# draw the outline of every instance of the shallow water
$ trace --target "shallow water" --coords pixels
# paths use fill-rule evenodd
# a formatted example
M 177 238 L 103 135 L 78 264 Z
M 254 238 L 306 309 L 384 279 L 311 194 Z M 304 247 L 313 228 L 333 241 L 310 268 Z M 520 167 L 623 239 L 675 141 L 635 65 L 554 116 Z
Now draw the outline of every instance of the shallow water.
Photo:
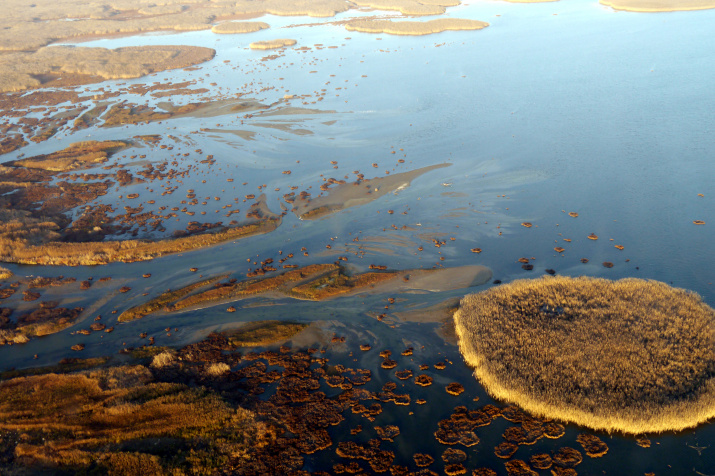
M 348 337 L 346 353 L 329 347 L 330 362 L 372 369 L 374 391 L 394 372 L 380 369 L 376 350 L 415 346 L 414 365 L 448 358 L 454 364 L 435 376 L 435 385 L 415 392 L 431 402 L 425 406 L 387 407 L 374 424 L 400 423 L 398 464 L 407 464 L 414 452 L 442 453 L 433 437 L 437 421 L 449 415 L 457 404 L 480 405 L 492 402 L 459 357 L 457 348 L 432 332 L 439 324 L 402 323 L 393 329 L 367 315 L 385 312 L 386 295 L 343 297 L 323 303 L 257 300 L 238 303 L 236 313 L 226 313 L 223 305 L 117 325 L 112 334 L 70 335 L 100 313 L 108 326 L 124 310 L 164 291 L 192 283 L 198 275 L 244 274 L 254 261 L 277 256 L 278 250 L 295 253 L 294 265 L 328 261 L 361 245 L 354 237 L 402 237 L 408 246 L 383 241 L 348 260 L 362 270 L 373 263 L 399 269 L 486 264 L 501 281 L 538 276 L 551 267 L 561 274 L 656 279 L 695 291 L 715 307 L 711 222 L 715 222 L 715 197 L 712 182 L 715 36 L 711 34 L 715 10 L 656 14 L 617 13 L 588 1 L 524 5 L 474 1 L 449 11 L 451 16 L 490 21 L 486 30 L 413 37 L 361 34 L 336 25 L 280 27 L 319 20 L 267 17 L 272 28 L 248 35 L 215 35 L 208 31 L 177 34 L 154 34 L 88 42 L 82 46 L 114 47 L 149 44 L 189 44 L 216 48 L 216 58 L 195 71 L 162 72 L 151 78 L 103 83 L 111 86 L 196 79 L 215 96 L 258 100 L 275 110 L 286 105 L 321 110 L 317 114 L 187 117 L 139 126 L 89 129 L 28 146 L 2 160 L 51 152 L 79 140 L 127 139 L 138 134 L 176 135 L 173 152 L 145 148 L 123 151 L 122 155 L 148 154 L 147 160 L 163 161 L 173 153 L 201 150 L 218 161 L 206 174 L 191 172 L 173 195 L 156 203 L 173 205 L 193 187 L 198 197 L 221 195 L 221 206 L 240 196 L 266 192 L 268 205 L 275 212 L 291 184 L 317 195 L 322 175 L 340 179 L 358 169 L 369 178 L 447 162 L 453 166 L 430 171 L 400 190 L 365 205 L 349 208 L 318 220 L 301 220 L 289 212 L 276 232 L 148 262 L 87 268 L 7 266 L 18 275 L 113 277 L 111 282 L 77 294 L 79 306 L 99 305 L 72 329 L 19 346 L 0 347 L 2 368 L 49 364 L 74 353 L 68 347 L 84 341 L 83 357 L 113 354 L 125 346 L 141 346 L 140 332 L 156 336 L 157 345 L 183 345 L 229 323 L 266 319 L 327 320 L 326 329 Z M 654 436 L 651 449 L 638 448 L 633 438 L 600 434 L 611 450 L 601 459 L 586 458 L 577 469 L 584 474 L 712 474 L 715 470 L 712 424 L 673 435 Z M 480 430 L 481 444 L 467 450 L 469 467 L 489 466 L 503 472 L 504 464 L 491 453 L 504 429 L 495 423 Z M 299 40 L 278 58 L 260 61 L 271 53 L 248 50 L 248 43 L 280 36 Z M 143 184 L 111 191 L 97 202 L 136 206 L 148 197 Z M 386 312 L 405 310 L 411 305 L 429 305 L 479 289 L 410 295 Z M 564 438 L 518 449 L 515 459 L 564 446 L 577 447 L 578 428 L 569 427 Z M 308 458 L 307 469 L 329 468 L 337 458 L 331 449 Z M 451 381 L 461 381 L 467 391 L 459 397 L 448 396 L 442 388 Z M 167 99 L 132 96 L 129 101 L 155 105 Z M 523 271 L 517 258 L 533 257 L 534 271 Z M 168 233 L 201 216 L 165 224 Z M 374 351 L 359 356 L 359 343 L 371 341 Z M 136 191 L 141 200 L 121 202 L 118 197 Z M 194 95 L 171 98 L 175 105 L 193 101 Z M 314 96 L 280 102 L 285 94 Z M 253 133 L 251 141 L 232 133 L 237 130 Z M 433 246 L 431 237 L 447 241 L 440 249 Z M 127 295 L 116 292 L 123 284 L 133 288 Z M 209 215 L 224 217 L 208 204 Z M 164 327 L 179 328 L 167 337 Z M 324 255 L 328 243 L 336 254 Z M 314 97 L 326 88 L 324 101 Z

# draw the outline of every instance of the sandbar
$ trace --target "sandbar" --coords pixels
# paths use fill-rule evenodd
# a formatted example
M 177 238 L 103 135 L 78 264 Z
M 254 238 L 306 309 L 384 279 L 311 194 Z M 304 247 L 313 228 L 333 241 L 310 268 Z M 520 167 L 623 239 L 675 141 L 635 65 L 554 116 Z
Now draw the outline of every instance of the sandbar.
M 329 190 L 329 194 L 312 199 L 300 197 L 294 201 L 294 212 L 300 219 L 307 220 L 317 219 L 347 208 L 367 204 L 387 194 L 409 186 L 411 181 L 427 172 L 440 168 L 450 166 L 450 163 L 441 163 L 407 172 L 369 179 L 356 182 L 339 184 Z

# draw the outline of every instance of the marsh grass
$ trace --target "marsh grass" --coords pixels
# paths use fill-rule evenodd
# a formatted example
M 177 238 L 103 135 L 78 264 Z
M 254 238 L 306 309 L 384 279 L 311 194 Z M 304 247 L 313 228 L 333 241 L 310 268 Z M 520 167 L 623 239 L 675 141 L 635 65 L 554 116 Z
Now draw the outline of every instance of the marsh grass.
M 303 299 L 314 300 L 321 300 L 341 294 L 345 294 L 358 289 L 375 285 L 384 281 L 393 279 L 398 276 L 398 273 L 390 272 L 380 273 L 372 272 L 364 273 L 352 276 L 347 276 L 342 268 L 340 268 L 320 278 L 295 287 L 291 289 L 290 295 Z
M 253 347 L 264 346 L 283 341 L 288 340 L 308 326 L 308 324 L 292 322 L 286 322 L 270 320 L 268 321 L 259 321 L 250 323 L 238 329 L 231 331 L 227 331 L 223 333 L 228 339 L 229 344 L 236 347 Z
M 63 359 L 59 364 L 55 365 L 40 367 L 35 367 L 18 370 L 11 370 L 0 372 L 0 380 L 6 380 L 19 377 L 52 373 L 57 374 L 73 372 L 103 366 L 109 359 L 106 357 L 97 358 L 79 359 L 77 358 Z
M 280 218 L 266 218 L 259 221 L 241 226 L 223 229 L 219 231 L 186 236 L 178 238 L 155 241 L 135 240 L 91 242 L 80 243 L 48 241 L 59 237 L 56 223 L 33 222 L 34 228 L 29 231 L 20 224 L 3 224 L 7 227 L 12 226 L 16 228 L 0 234 L 0 262 L 7 262 L 23 264 L 58 265 L 74 266 L 106 264 L 112 262 L 133 262 L 149 260 L 169 254 L 177 253 L 210 246 L 223 242 L 269 232 L 275 230 L 281 222 Z M 10 235 L 11 231 L 17 232 L 18 236 Z M 40 240 L 41 244 L 32 243 Z
M 637 434 L 680 430 L 695 426 L 715 416 L 715 311 L 706 305 L 697 294 L 658 282 L 630 278 L 617 281 L 593 278 L 545 277 L 533 280 L 520 280 L 465 297 L 454 317 L 461 353 L 490 394 L 496 398 L 515 403 L 532 413 L 597 429 Z
M 41 155 L 22 159 L 10 163 L 11 166 L 39 169 L 56 172 L 59 172 L 83 168 L 92 167 L 99 163 L 103 163 L 113 154 L 129 146 L 129 143 L 120 141 L 86 141 L 73 143 L 65 149 L 45 155 Z
M 10 279 L 13 275 L 13 274 L 9 269 L 2 267 L 0 267 L 0 281 L 2 281 Z
M 147 302 L 138 306 L 133 307 L 122 313 L 118 318 L 118 322 L 126 322 L 143 317 L 147 315 L 158 311 L 164 308 L 171 303 L 180 299 L 199 289 L 211 285 L 227 276 L 221 276 L 200 281 L 176 290 L 170 290 Z
M 152 373 L 144 366 L 137 365 L 103 369 L 68 375 L 49 374 L 16 378 L 0 382 L 0 429 L 25 435 L 14 449 L 14 460 L 31 470 L 54 470 L 66 472 L 82 472 L 90 470 L 98 474 L 212 474 L 230 459 L 234 461 L 249 457 L 250 452 L 269 443 L 272 437 L 251 411 L 230 406 L 215 393 L 201 387 L 191 388 L 183 384 L 153 381 Z M 165 451 L 156 451 L 159 446 L 165 446 Z M 183 452 L 170 448 L 185 448 Z

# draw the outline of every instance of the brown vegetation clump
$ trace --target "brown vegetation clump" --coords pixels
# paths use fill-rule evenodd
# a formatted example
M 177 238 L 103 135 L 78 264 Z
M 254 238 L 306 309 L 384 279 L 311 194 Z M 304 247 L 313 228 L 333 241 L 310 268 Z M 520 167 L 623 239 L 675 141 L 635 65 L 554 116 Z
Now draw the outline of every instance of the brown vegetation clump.
M 346 24 L 347 31 L 356 31 L 370 33 L 383 33 L 395 35 L 426 35 L 451 30 L 478 30 L 489 26 L 489 23 L 476 20 L 452 18 L 443 18 L 423 22 L 417 21 L 406 21 L 394 22 L 390 20 L 357 20 Z
M 417 453 L 413 455 L 413 456 L 416 466 L 421 467 L 425 467 L 430 466 L 434 461 L 434 459 L 430 454 Z
M 309 324 L 291 322 L 273 321 L 254 321 L 235 330 L 223 332 L 227 337 L 230 344 L 237 347 L 251 347 L 264 346 L 288 340 L 306 328 Z
M 9 269 L 2 267 L 0 267 L 0 281 L 2 281 L 10 279 L 13 275 L 13 274 Z
M 43 82 L 36 78 L 41 77 L 48 81 L 59 78 L 64 75 L 76 75 L 82 77 L 77 82 L 95 81 L 105 79 L 137 78 L 155 72 L 195 65 L 212 59 L 216 53 L 213 49 L 193 46 L 149 46 L 127 47 L 115 49 L 77 47 L 69 46 L 54 46 L 39 49 L 33 52 L 16 52 L 4 54 L 0 58 L 0 67 L 3 71 L 0 81 L 0 92 L 16 91 L 41 86 Z
M 297 41 L 293 39 L 273 39 L 275 40 L 270 40 L 254 42 L 249 45 L 250 49 L 266 50 L 273 49 L 277 49 L 295 45 Z
M 15 167 L 24 167 L 32 169 L 39 169 L 58 172 L 92 167 L 99 163 L 104 163 L 113 154 L 129 146 L 128 143 L 120 141 L 87 141 L 73 143 L 66 148 L 49 154 L 36 156 L 22 159 L 6 164 Z
M 577 438 L 577 442 L 581 445 L 588 456 L 593 458 L 602 456 L 606 454 L 608 450 L 608 446 L 601 439 L 594 435 L 582 433 Z
M 532 470 L 526 462 L 522 460 L 510 460 L 505 463 L 505 467 L 507 471 L 508 476 L 538 476 L 538 473 Z
M 280 218 L 268 218 L 261 221 L 238 227 L 223 227 L 218 231 L 156 241 L 134 240 L 91 242 L 64 242 L 54 241 L 60 237 L 55 231 L 59 227 L 54 223 L 34 223 L 35 229 L 23 232 L 23 236 L 19 239 L 9 236 L 0 229 L 0 261 L 24 264 L 59 265 L 77 266 L 106 264 L 112 262 L 133 262 L 149 260 L 166 255 L 211 246 L 219 243 L 273 231 L 280 223 Z
M 223 278 L 217 277 L 197 282 L 174 291 L 170 290 L 163 293 L 159 296 L 142 305 L 136 306 L 125 311 L 118 317 L 118 322 L 126 322 L 143 317 L 147 315 L 160 310 L 171 303 L 180 299 L 188 295 L 195 290 L 208 286 Z
M 550 455 L 545 453 L 538 453 L 540 454 L 535 454 L 531 456 L 529 460 L 529 464 L 534 468 L 539 470 L 543 470 L 548 469 L 552 466 L 552 459 Z
M 465 390 L 463 386 L 457 382 L 452 382 L 446 386 L 446 392 L 452 395 L 457 396 L 464 392 L 464 390 Z
M 658 282 L 633 279 L 614 281 L 586 277 L 576 278 L 546 276 L 536 280 L 519 280 L 464 298 L 454 318 L 461 351 L 466 361 L 475 368 L 475 374 L 494 397 L 515 403 L 533 414 L 576 423 L 596 429 L 634 433 L 659 432 L 689 428 L 715 416 L 715 312 L 696 294 Z
M 23 441 L 16 444 L 14 451 L 17 462 L 30 467 L 44 467 L 48 470 L 82 472 L 92 466 L 102 474 L 136 474 L 140 467 L 149 470 L 149 474 L 170 474 L 172 468 L 204 473 L 219 466 L 231 457 L 247 457 L 253 450 L 269 443 L 265 426 L 256 420 L 254 414 L 241 408 L 235 409 L 211 392 L 176 383 L 155 382 L 150 371 L 144 366 L 125 366 L 64 375 L 50 374 L 17 378 L 0 382 L 0 428 L 6 431 L 19 431 L 27 435 Z M 193 448 L 182 457 L 158 457 L 143 452 L 149 439 L 158 445 Z

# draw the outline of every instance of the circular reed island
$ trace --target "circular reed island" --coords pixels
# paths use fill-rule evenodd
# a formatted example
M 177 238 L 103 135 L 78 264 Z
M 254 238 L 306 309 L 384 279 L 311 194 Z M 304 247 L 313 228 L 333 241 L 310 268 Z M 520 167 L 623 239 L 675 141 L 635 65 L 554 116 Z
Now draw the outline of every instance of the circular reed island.
M 715 311 L 703 302 L 699 295 L 658 282 L 630 278 L 617 281 L 585 277 L 547 277 L 516 281 L 465 297 L 454 318 L 461 352 L 467 363 L 475 368 L 475 374 L 492 396 L 518 405 L 536 415 L 574 423 L 594 429 L 637 434 L 680 430 L 697 425 L 715 416 Z

